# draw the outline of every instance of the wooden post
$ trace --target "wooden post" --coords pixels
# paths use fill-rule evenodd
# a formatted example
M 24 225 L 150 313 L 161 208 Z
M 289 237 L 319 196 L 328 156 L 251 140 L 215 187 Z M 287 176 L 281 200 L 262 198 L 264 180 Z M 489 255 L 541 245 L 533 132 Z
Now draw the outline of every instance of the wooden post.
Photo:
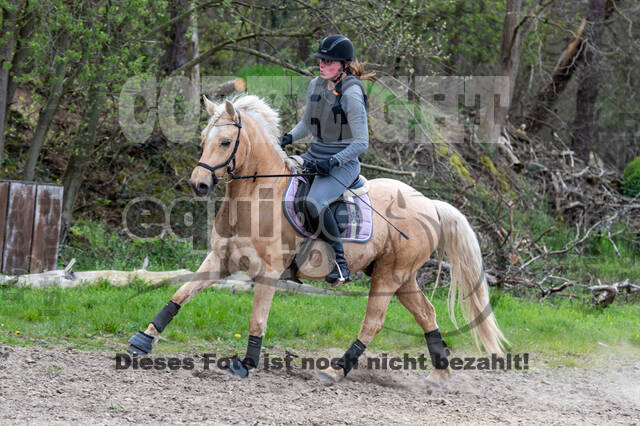
M 54 270 L 56 267 L 58 248 L 58 240 L 60 229 L 60 224 L 63 196 L 63 187 L 60 185 L 54 185 L 38 184 L 36 198 L 30 261 L 30 273 L 36 273 Z
M 29 269 L 32 236 L 35 205 L 35 197 L 37 187 L 35 183 L 17 182 L 11 182 L 9 189 L 8 205 L 7 212 L 5 232 L 2 273 L 11 275 L 28 273 Z
M 49 271 L 56 268 L 63 196 L 63 185 L 39 184 L 31 182 L 7 181 L 0 181 L 0 272 L 9 275 L 16 275 Z
M 10 181 L 0 181 L 0 272 L 2 272 L 2 263 L 4 248 L 4 242 L 6 223 L 6 219 L 9 193 Z

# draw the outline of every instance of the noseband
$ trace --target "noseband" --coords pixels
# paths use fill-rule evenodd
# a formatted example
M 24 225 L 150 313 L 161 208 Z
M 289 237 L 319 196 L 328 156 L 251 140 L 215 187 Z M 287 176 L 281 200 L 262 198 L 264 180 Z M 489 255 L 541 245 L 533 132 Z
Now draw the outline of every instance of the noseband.
M 197 165 L 211 171 L 214 185 L 217 184 L 218 179 L 214 172 L 218 169 L 225 167 L 227 168 L 227 172 L 233 176 L 233 172 L 236 167 L 236 154 L 239 146 L 240 138 L 240 134 L 242 127 L 241 117 L 240 112 L 236 110 L 236 113 L 238 117 L 238 122 L 230 122 L 214 125 L 214 127 L 229 125 L 233 125 L 237 127 L 238 131 L 233 151 L 228 159 L 223 163 L 212 167 L 207 164 L 202 162 L 198 162 Z M 229 165 L 233 162 L 233 166 Z

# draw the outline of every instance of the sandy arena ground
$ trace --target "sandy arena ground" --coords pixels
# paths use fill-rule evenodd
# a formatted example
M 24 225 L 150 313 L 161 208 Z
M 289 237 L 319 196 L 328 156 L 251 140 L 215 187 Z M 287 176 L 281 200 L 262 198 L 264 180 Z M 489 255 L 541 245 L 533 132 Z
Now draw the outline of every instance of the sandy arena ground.
M 611 369 L 601 362 L 594 368 L 550 367 L 532 357 L 527 371 L 457 371 L 446 384 L 437 388 L 428 387 L 425 381 L 428 371 L 410 370 L 355 370 L 341 383 L 328 386 L 317 380 L 310 371 L 295 366 L 291 371 L 255 369 L 248 379 L 239 379 L 218 368 L 203 369 L 202 359 L 194 358 L 194 370 L 115 370 L 115 352 L 94 352 L 63 348 L 48 349 L 0 346 L 0 418 L 3 424 L 28 423 L 90 423 L 109 424 L 132 423 L 293 424 L 386 424 L 457 423 L 622 424 L 640 424 L 640 357 L 611 360 Z

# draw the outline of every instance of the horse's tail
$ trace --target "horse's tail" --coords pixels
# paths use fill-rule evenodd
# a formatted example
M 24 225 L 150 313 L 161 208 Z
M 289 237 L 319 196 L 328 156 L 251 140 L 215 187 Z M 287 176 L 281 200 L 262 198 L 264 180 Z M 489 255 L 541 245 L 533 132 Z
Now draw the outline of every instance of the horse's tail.
M 476 346 L 480 349 L 480 341 L 487 352 L 502 355 L 504 350 L 503 342 L 508 343 L 498 326 L 489 301 L 488 287 L 483 267 L 481 250 L 475 233 L 466 218 L 458 209 L 443 201 L 434 201 L 440 219 L 441 229 L 441 236 L 439 246 L 439 253 L 443 248 L 450 261 L 451 281 L 448 300 L 449 314 L 456 328 L 455 305 L 457 297 L 461 306 L 463 314 L 467 318 L 469 328 L 474 339 Z

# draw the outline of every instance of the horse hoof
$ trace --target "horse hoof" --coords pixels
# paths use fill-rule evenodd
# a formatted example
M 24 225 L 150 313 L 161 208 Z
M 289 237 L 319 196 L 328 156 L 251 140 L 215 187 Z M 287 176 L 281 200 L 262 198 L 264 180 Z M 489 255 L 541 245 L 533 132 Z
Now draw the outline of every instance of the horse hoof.
M 451 377 L 451 368 L 447 367 L 446 369 L 436 369 L 432 371 L 426 379 L 428 384 L 432 386 L 438 387 L 446 381 Z
M 131 344 L 127 347 L 127 351 L 133 355 L 142 355 L 146 354 L 151 353 L 152 349 L 153 337 L 143 332 L 139 331 L 127 341 Z
M 237 359 L 235 360 L 229 364 L 229 368 L 232 373 L 233 374 L 242 378 L 246 378 L 249 374 L 248 370 L 240 360 Z
M 337 383 L 343 380 L 345 378 L 342 368 L 336 369 L 331 366 L 321 371 L 316 374 L 316 378 L 323 383 L 327 385 L 332 385 Z

